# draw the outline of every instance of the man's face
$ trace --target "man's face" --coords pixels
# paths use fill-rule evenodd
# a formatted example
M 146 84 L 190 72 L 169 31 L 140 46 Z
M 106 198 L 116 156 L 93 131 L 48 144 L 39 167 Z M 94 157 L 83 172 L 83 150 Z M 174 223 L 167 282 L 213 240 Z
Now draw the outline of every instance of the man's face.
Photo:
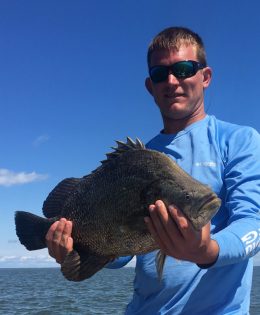
M 203 90 L 209 85 L 211 77 L 211 69 L 207 67 L 198 71 L 194 76 L 184 79 L 177 79 L 174 75 L 170 73 L 165 81 L 158 83 L 153 83 L 150 78 L 146 78 L 146 87 L 153 97 L 161 112 L 164 122 L 167 120 L 178 120 L 187 119 L 199 116 L 204 115 L 204 99 Z M 154 51 L 151 56 L 151 62 L 150 67 L 157 65 L 170 65 L 179 61 L 190 60 L 198 61 L 196 54 L 196 48 L 191 45 L 188 46 L 182 45 L 179 50 L 172 50 L 170 51 L 166 50 Z

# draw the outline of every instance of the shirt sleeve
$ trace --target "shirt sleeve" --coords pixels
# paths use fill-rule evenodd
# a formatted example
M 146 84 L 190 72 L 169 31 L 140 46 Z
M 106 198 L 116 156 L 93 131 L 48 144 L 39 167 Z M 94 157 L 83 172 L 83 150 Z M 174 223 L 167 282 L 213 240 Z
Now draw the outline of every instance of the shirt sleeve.
M 120 268 L 124 266 L 129 262 L 132 260 L 133 256 L 126 256 L 122 257 L 119 257 L 117 258 L 113 261 L 109 263 L 105 266 L 105 268 L 112 269 L 116 269 Z
M 229 219 L 227 223 L 227 227 L 213 235 L 212 239 L 216 240 L 220 249 L 219 256 L 212 268 L 236 263 L 254 256 L 259 251 L 260 235 L 260 216 L 259 212 L 260 206 L 260 136 L 257 131 L 252 128 L 246 127 L 242 127 L 231 134 L 225 141 L 223 156 L 223 160 L 225 165 L 224 175 L 225 197 L 225 206 L 229 214 Z

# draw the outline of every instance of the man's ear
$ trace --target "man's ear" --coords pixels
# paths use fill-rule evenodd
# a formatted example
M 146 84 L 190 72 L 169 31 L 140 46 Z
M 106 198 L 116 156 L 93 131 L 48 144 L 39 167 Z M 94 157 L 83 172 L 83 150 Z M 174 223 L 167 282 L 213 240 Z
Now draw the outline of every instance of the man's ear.
M 147 77 L 145 81 L 145 85 L 148 92 L 153 96 L 153 91 L 151 79 L 148 77 Z
M 212 69 L 209 67 L 207 67 L 203 69 L 203 87 L 206 88 L 208 87 L 211 81 L 212 77 Z

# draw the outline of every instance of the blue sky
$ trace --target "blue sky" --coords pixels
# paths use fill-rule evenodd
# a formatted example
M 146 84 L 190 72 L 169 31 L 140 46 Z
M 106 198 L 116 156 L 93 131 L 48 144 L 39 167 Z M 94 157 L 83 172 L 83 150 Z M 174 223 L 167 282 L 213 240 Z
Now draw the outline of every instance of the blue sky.
M 260 71 L 260 41 L 259 2 L 234 0 L 224 1 L 184 0 L 112 0 L 108 1 L 66 0 L 46 0 L 42 1 L 28 0 L 0 0 L 0 139 L 1 143 L 0 168 L 0 232 L 0 267 L 45 266 L 55 266 L 54 262 L 48 256 L 46 250 L 28 252 L 17 241 L 13 219 L 15 210 L 25 210 L 40 214 L 43 201 L 55 185 L 65 177 L 85 175 L 97 167 L 116 139 L 124 140 L 126 136 L 137 137 L 146 142 L 162 128 L 159 112 L 144 87 L 144 80 L 147 75 L 146 56 L 147 47 L 153 36 L 166 27 L 174 25 L 190 27 L 201 35 L 205 42 L 209 64 L 213 69 L 213 80 L 206 94 L 206 111 L 224 120 L 254 127 L 259 131 L 260 99 L 259 77 Z M 260 265 L 260 255 L 256 260 Z

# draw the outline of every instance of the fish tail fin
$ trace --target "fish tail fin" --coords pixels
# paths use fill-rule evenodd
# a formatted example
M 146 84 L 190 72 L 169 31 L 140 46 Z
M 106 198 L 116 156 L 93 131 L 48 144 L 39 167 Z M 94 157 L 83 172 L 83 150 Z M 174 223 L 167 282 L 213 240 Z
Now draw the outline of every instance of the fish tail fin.
M 49 220 L 27 212 L 21 211 L 17 211 L 15 214 L 16 233 L 21 243 L 29 250 L 34 250 L 41 249 L 46 247 L 45 238 L 46 233 L 51 225 L 55 220 Z
M 166 256 L 161 250 L 157 253 L 156 258 L 156 266 L 158 277 L 161 282 L 162 279 L 163 271 L 164 263 L 165 265 Z

